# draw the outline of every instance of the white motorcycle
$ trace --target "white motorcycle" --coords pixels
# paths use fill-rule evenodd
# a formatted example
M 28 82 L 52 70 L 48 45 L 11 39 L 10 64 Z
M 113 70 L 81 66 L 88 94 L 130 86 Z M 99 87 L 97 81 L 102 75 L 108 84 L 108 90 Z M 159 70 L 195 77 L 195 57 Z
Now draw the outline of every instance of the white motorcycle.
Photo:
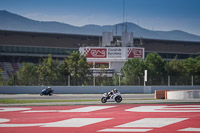
M 112 94 L 114 95 L 109 95 L 108 93 L 104 93 L 102 99 L 101 97 L 101 101 L 102 103 L 111 102 L 115 102 L 119 103 L 123 100 L 122 99 L 120 92 L 116 93 Z

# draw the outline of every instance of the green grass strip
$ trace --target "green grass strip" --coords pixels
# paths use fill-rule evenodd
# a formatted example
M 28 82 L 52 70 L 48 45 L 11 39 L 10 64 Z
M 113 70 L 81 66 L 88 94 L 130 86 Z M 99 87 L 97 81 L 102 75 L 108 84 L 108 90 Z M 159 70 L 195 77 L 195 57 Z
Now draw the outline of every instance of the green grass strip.
M 16 104 L 31 103 L 42 103 L 57 102 L 85 102 L 96 101 L 100 101 L 98 100 L 23 100 L 9 99 L 0 99 L 0 104 Z

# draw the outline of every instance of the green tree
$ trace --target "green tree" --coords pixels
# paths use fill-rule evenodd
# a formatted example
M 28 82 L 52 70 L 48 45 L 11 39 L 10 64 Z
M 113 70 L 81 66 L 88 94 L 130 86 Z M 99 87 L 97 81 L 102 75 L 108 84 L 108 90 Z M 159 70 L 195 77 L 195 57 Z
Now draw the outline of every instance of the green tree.
M 148 74 L 147 73 L 148 77 L 148 82 L 146 83 L 150 83 L 152 85 L 162 84 L 160 83 L 163 82 L 163 77 L 166 73 L 165 68 L 165 62 L 163 58 L 159 55 L 156 53 L 149 53 L 146 57 L 144 64 L 145 62 L 145 69 L 147 70 Z
M 53 60 L 52 57 L 51 53 L 50 55 L 49 53 L 48 58 L 43 59 L 39 64 L 37 67 L 37 72 L 39 75 L 40 84 L 45 85 L 52 85 L 56 84 L 56 82 L 58 78 L 59 70 L 58 66 L 58 62 L 57 60 Z
M 68 58 L 69 69 L 70 73 L 73 78 L 73 81 L 74 85 L 80 85 L 84 84 L 85 81 L 86 83 L 88 75 L 88 70 L 89 68 L 87 63 L 86 58 L 85 56 L 76 51 L 75 51 L 71 53 Z
M 133 58 L 135 59 L 129 59 L 122 68 L 121 71 L 122 76 L 121 81 L 122 84 L 127 85 L 138 85 L 140 82 L 140 76 L 143 76 L 144 69 L 144 65 L 143 61 L 137 58 Z
M 11 79 L 10 83 L 11 83 L 19 85 L 37 85 L 38 83 L 38 74 L 36 72 L 36 66 L 32 63 L 22 63 L 22 68 L 18 70 L 19 71 L 15 74 L 13 76 Z
M 172 85 L 176 85 L 181 84 L 181 85 L 185 83 L 185 77 L 183 77 L 183 66 L 181 61 L 179 60 L 177 60 L 177 56 L 175 56 L 175 58 L 166 63 L 165 68 L 168 75 L 169 77 L 170 75 L 170 84 Z
M 70 75 L 69 66 L 68 59 L 65 59 L 64 61 L 60 63 L 59 68 L 59 81 L 66 83 L 64 84 L 67 85 L 68 83 L 68 79 Z
M 3 71 L 0 67 L 0 85 L 3 85 L 3 80 L 2 73 Z
M 200 75 L 200 60 L 199 62 L 198 58 L 189 58 L 187 59 L 182 60 L 183 71 L 183 75 L 187 78 L 184 79 L 187 81 L 184 81 L 188 84 L 192 84 L 191 83 L 193 79 L 193 83 L 196 82 L 196 84 L 200 84 L 198 83 L 200 79 L 199 73 Z
M 193 58 L 186 58 L 188 59 L 184 59 L 182 62 L 183 69 L 183 73 L 184 75 L 193 76 L 196 74 L 199 68 L 198 65 L 197 60 Z
M 177 56 L 174 56 L 176 57 L 172 60 L 166 63 L 165 68 L 166 68 L 166 72 L 167 72 L 169 76 L 181 76 L 183 72 L 182 71 L 183 69 L 181 61 L 177 60 Z
M 119 84 L 119 75 L 116 73 L 114 73 L 113 78 L 113 85 L 118 86 Z
M 0 80 L 2 80 L 2 73 L 3 71 L 0 67 Z

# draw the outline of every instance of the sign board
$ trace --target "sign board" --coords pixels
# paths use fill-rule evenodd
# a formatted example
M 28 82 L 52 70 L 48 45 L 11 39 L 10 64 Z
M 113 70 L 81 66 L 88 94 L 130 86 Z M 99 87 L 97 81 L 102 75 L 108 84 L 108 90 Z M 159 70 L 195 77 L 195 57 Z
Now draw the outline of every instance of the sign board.
M 120 59 L 137 58 L 144 58 L 144 48 L 134 47 L 82 47 L 78 50 L 88 58 L 99 58 L 116 59 Z
M 139 48 L 135 48 L 131 47 L 132 48 L 128 48 L 128 58 L 143 58 L 144 54 L 143 56 L 144 52 L 144 49 Z
M 83 53 L 87 58 L 107 58 L 107 49 L 105 48 L 84 48 Z

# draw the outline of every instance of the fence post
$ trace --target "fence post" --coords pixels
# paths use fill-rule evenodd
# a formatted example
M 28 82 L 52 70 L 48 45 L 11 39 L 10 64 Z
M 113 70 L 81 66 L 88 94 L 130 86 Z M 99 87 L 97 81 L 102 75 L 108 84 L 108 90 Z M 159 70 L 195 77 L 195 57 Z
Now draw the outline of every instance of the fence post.
M 146 86 L 147 76 L 147 70 L 145 70 L 144 73 L 144 86 Z
M 168 86 L 170 86 L 170 76 L 168 76 Z
M 93 86 L 95 86 L 95 75 L 93 73 Z
M 121 86 L 121 75 L 119 75 L 119 86 Z
M 68 86 L 70 86 L 70 75 L 68 75 Z
M 193 76 L 192 74 L 191 81 L 192 87 L 193 85 Z

